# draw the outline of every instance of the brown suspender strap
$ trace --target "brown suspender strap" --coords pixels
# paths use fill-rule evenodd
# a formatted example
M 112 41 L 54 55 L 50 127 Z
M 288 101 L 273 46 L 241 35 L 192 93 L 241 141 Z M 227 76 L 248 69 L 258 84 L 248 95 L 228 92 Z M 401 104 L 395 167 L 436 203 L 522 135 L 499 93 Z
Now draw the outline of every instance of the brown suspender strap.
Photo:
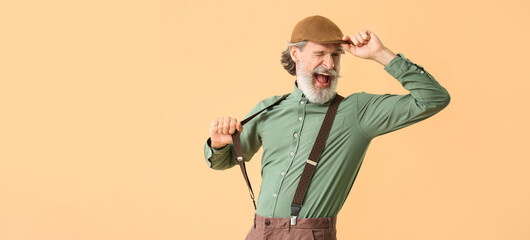
M 305 166 L 298 185 L 295 193 L 291 207 L 291 225 L 296 225 L 296 220 L 299 214 L 305 196 L 307 191 L 314 172 L 318 163 L 319 159 L 332 126 L 336 115 L 337 110 L 341 102 L 345 98 L 337 94 L 331 103 L 326 114 L 316 140 Z
M 240 132 L 236 130 L 232 136 L 233 143 L 237 158 L 239 164 L 244 178 L 247 184 L 249 190 L 250 196 L 254 205 L 255 210 L 256 206 L 254 194 L 251 185 L 250 181 L 247 174 L 245 163 L 243 159 L 242 151 L 241 149 Z M 278 104 L 283 100 L 290 94 L 286 94 L 282 96 L 282 97 L 272 104 L 256 113 L 241 121 L 241 125 L 243 125 L 248 122 L 261 113 L 267 109 L 268 109 Z

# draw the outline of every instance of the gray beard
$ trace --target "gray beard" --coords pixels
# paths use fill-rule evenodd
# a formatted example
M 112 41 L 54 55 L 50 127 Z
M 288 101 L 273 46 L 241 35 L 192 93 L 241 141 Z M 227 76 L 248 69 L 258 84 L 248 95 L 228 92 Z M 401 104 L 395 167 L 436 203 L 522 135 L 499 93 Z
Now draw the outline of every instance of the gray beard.
M 304 93 L 305 97 L 309 99 L 312 103 L 323 104 L 331 100 L 335 95 L 338 82 L 338 75 L 335 77 L 330 77 L 330 83 L 327 88 L 323 88 L 317 87 L 314 83 L 315 80 L 312 72 L 307 72 L 303 69 L 306 69 L 304 64 L 302 60 L 299 61 L 299 67 L 300 71 L 297 75 L 297 80 L 298 88 Z

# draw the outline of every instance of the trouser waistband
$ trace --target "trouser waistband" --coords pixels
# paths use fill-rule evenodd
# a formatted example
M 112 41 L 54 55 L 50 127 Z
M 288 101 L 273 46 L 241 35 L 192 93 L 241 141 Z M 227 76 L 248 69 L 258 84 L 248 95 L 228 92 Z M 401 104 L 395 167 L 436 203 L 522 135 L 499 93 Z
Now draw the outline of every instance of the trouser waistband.
M 337 217 L 319 218 L 298 218 L 296 225 L 290 225 L 290 218 L 275 218 L 265 217 L 255 214 L 254 224 L 254 228 L 258 227 L 259 228 L 296 228 L 319 229 L 332 229 L 336 228 L 336 223 Z

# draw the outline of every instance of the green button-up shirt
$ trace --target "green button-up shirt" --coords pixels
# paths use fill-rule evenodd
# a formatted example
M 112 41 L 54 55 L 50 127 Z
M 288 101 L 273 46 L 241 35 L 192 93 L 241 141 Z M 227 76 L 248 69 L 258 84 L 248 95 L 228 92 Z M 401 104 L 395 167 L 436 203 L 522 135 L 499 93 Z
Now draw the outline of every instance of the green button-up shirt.
M 372 139 L 377 136 L 402 128 L 432 116 L 449 104 L 450 97 L 447 91 L 422 67 L 405 58 L 402 54 L 398 54 L 384 69 L 396 79 L 411 93 L 406 95 L 355 93 L 348 96 L 343 100 L 340 106 L 303 203 L 299 218 L 336 217 L 345 202 L 360 168 L 367 149 Z M 261 165 L 262 183 L 256 213 L 262 216 L 288 218 L 291 212 L 290 207 L 301 175 L 327 110 L 330 102 L 323 104 L 315 104 L 310 102 L 296 86 L 294 91 L 278 105 L 266 111 L 245 125 L 241 134 L 241 141 L 244 160 L 249 161 L 262 145 L 263 153 Z M 210 149 L 209 138 L 204 147 L 205 159 L 210 168 L 221 170 L 230 168 L 237 164 L 236 155 L 232 144 L 218 150 Z M 261 101 L 249 114 L 250 115 L 268 106 L 282 96 L 275 96 Z

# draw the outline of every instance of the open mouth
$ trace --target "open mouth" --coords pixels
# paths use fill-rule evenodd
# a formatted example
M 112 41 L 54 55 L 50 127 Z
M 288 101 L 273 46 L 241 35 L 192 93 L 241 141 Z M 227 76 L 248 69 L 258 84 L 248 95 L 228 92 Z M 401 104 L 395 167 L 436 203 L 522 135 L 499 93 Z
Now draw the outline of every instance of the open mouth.
M 320 87 L 327 87 L 329 85 L 331 77 L 331 75 L 326 73 L 315 73 L 314 76 L 316 80 L 316 84 Z

